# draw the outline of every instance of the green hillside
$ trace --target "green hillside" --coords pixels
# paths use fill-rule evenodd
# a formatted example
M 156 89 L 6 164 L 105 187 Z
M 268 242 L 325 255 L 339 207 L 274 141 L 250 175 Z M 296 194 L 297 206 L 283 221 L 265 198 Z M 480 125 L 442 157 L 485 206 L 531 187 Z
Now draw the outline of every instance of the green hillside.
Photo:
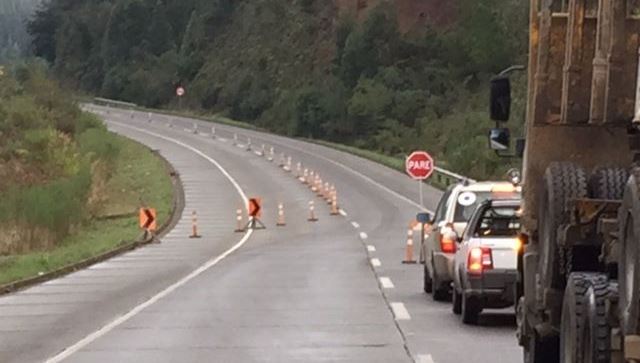
M 326 139 L 397 156 L 416 148 L 425 148 L 436 155 L 441 165 L 477 178 L 500 175 L 507 166 L 486 148 L 486 129 L 490 126 L 486 113 L 487 82 L 491 75 L 512 64 L 524 62 L 526 49 L 527 0 L 458 0 L 448 23 L 435 25 L 428 22 L 417 29 L 400 32 L 395 1 L 382 1 L 363 16 L 352 17 L 332 1 L 308 0 L 118 0 L 89 1 L 52 0 L 30 24 L 36 54 L 48 60 L 59 78 L 69 85 L 106 97 L 126 100 L 151 107 L 176 107 L 174 88 L 181 84 L 188 90 L 182 106 L 201 112 L 218 113 L 288 135 Z M 516 103 L 516 114 L 524 114 L 521 97 Z M 425 14 L 425 18 L 439 18 L 437 14 Z

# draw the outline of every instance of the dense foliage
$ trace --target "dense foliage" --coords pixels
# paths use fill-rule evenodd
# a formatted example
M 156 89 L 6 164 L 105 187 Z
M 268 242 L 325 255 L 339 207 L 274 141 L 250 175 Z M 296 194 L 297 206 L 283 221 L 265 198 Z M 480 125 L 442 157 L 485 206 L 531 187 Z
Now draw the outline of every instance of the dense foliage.
M 30 47 L 30 40 L 26 28 L 26 24 L 40 0 L 2 0 L 0 3 L 0 62 L 18 58 L 27 54 Z
M 72 228 L 86 218 L 93 187 L 108 176 L 109 169 L 118 152 L 119 145 L 100 121 L 88 114 L 82 113 L 46 74 L 43 67 L 33 66 L 18 66 L 12 70 L 7 69 L 0 79 L 0 201 L 0 254 L 30 250 L 36 248 L 47 247 L 70 232 Z
M 457 0 L 457 19 L 447 27 L 416 29 L 401 35 L 392 1 L 382 3 L 370 12 L 364 21 L 356 21 L 347 15 L 341 16 L 332 1 L 315 0 L 96 0 L 88 1 L 52 0 L 40 8 L 29 26 L 36 54 L 49 61 L 60 78 L 66 83 L 106 97 L 126 100 L 152 107 L 176 107 L 175 86 L 182 85 L 188 89 L 183 106 L 209 112 L 225 112 L 231 118 L 249 122 L 279 133 L 337 141 L 398 156 L 418 147 L 433 151 L 443 166 L 479 178 L 499 175 L 506 166 L 487 149 L 486 130 L 490 126 L 486 114 L 486 90 L 489 77 L 509 65 L 523 61 L 526 50 L 527 1 L 521 0 Z M 523 115 L 523 106 L 519 100 L 515 110 Z

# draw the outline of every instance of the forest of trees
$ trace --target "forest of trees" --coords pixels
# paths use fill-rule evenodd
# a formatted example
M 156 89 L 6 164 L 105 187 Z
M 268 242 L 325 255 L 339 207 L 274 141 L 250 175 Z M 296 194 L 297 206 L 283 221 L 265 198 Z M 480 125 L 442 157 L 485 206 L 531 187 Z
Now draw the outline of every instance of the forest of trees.
M 40 0 L 2 0 L 0 3 L 0 62 L 17 59 L 29 54 L 30 40 L 26 28 L 26 24 L 37 5 L 40 3 Z
M 427 27 L 404 34 L 399 31 L 393 1 L 380 3 L 362 22 L 339 14 L 332 1 L 320 0 L 94 0 L 88 1 L 52 0 L 39 8 L 29 27 L 36 55 L 47 60 L 58 77 L 66 84 L 101 96 L 125 100 L 151 107 L 175 107 L 174 87 L 181 85 L 188 89 L 183 106 L 202 112 L 215 112 L 286 135 L 326 139 L 398 156 L 416 148 L 424 148 L 435 154 L 441 165 L 468 175 L 481 178 L 499 175 L 506 166 L 487 149 L 486 131 L 490 126 L 487 115 L 487 83 L 491 75 L 512 64 L 526 60 L 527 0 L 458 0 L 457 18 L 447 27 Z M 522 97 L 516 97 L 516 115 L 523 114 Z M 520 93 L 524 93 L 525 80 L 522 76 L 516 83 Z

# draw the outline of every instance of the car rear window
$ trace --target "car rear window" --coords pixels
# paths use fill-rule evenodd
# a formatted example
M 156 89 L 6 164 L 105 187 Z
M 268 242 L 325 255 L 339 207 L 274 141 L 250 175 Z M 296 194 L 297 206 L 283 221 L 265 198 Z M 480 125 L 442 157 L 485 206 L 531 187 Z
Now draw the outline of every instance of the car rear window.
M 454 218 L 454 222 L 467 222 L 471 217 L 477 206 L 481 203 L 490 198 L 491 194 L 490 192 L 476 192 L 464 191 L 458 194 L 455 206 Z
M 474 234 L 476 237 L 491 236 L 513 236 L 517 234 L 520 228 L 520 218 L 517 212 L 518 208 L 512 207 L 491 207 L 483 211 L 475 228 Z

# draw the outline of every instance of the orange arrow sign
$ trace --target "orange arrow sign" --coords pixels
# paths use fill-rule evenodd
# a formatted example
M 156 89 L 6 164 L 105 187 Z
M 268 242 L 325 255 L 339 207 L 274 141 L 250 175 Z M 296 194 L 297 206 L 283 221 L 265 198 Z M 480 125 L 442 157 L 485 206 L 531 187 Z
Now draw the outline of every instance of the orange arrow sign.
M 156 231 L 157 227 L 156 210 L 152 208 L 140 208 L 139 213 L 139 222 L 140 228 L 149 231 Z
M 249 215 L 250 217 L 259 218 L 261 217 L 261 198 L 250 198 L 249 203 Z

